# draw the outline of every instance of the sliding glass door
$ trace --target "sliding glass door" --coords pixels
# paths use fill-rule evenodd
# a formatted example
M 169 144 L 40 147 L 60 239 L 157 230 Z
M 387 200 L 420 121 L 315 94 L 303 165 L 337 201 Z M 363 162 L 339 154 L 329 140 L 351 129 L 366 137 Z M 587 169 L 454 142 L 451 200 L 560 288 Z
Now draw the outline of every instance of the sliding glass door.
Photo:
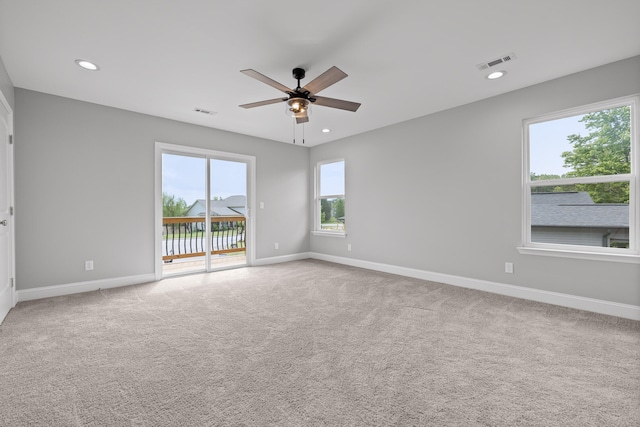
M 211 247 L 210 268 L 246 265 L 246 251 L 247 227 L 246 223 L 247 205 L 247 166 L 245 162 L 234 161 L 217 158 L 209 158 L 209 204 L 211 231 Z
M 162 225 L 162 274 L 186 273 L 196 271 L 202 271 L 206 269 L 206 220 L 205 215 L 207 164 L 206 158 L 202 157 L 171 153 L 162 153 L 162 208 L 163 212 Z
M 254 159 L 250 157 L 158 143 L 156 150 L 157 167 L 161 171 L 160 178 L 162 212 L 160 221 L 159 248 L 156 252 L 160 258 L 156 275 L 163 276 L 215 270 L 248 265 L 248 251 L 251 247 L 250 239 L 252 226 L 249 220 L 250 179 L 253 175 Z

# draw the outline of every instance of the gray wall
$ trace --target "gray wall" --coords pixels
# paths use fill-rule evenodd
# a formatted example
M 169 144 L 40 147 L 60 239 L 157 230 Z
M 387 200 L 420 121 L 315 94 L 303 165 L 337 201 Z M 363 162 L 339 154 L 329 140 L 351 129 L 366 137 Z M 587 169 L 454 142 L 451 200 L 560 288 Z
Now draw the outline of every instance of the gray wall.
M 154 273 L 154 146 L 157 141 L 256 156 L 256 201 L 265 201 L 265 209 L 252 209 L 256 216 L 256 258 L 262 258 L 307 252 L 309 247 L 308 201 L 309 197 L 309 152 L 307 148 L 260 139 L 16 88 L 15 140 L 16 232 L 16 281 L 18 290 L 45 286 Z M 95 271 L 84 272 L 84 260 L 94 259 Z M 279 243 L 279 250 L 274 251 L 274 241 Z
M 368 133 L 308 149 L 187 124 L 20 89 L 15 90 L 17 282 L 18 289 L 153 273 L 154 266 L 154 141 L 159 141 L 257 156 L 257 202 L 265 201 L 265 210 L 254 209 L 257 215 L 257 258 L 315 252 L 636 305 L 640 305 L 640 269 L 639 265 L 522 255 L 515 249 L 521 242 L 521 125 L 524 118 L 611 98 L 640 92 L 640 56 Z M 311 173 L 318 160 L 346 158 L 348 238 L 308 237 L 313 218 L 309 208 L 313 181 Z M 83 270 L 84 259 L 94 259 L 96 268 L 92 273 Z M 514 262 L 515 275 L 504 274 L 504 261 Z M 273 250 L 273 242 L 279 242 L 280 250 Z M 352 244 L 352 252 L 346 252 L 347 242 Z
M 344 158 L 346 162 L 346 210 L 348 235 L 346 239 L 312 236 L 310 250 L 314 252 L 447 274 L 636 305 L 640 305 L 640 265 L 526 255 L 520 255 L 516 249 L 521 243 L 522 120 L 528 118 L 568 108 L 640 92 L 640 56 L 403 123 L 312 148 L 310 162 L 311 169 L 321 160 Z M 514 274 L 503 273 L 505 261 L 514 262 Z M 347 252 L 347 243 L 352 244 L 352 252 Z
M 2 58 L 0 58 L 0 90 L 4 96 L 7 100 L 13 111 L 15 111 L 14 91 L 14 87 L 5 68 Z

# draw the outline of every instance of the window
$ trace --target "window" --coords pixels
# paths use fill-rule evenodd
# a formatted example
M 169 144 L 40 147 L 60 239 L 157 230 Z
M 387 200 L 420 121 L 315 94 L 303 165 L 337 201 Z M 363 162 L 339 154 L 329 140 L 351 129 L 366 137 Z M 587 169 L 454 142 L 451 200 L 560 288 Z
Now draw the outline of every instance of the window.
M 523 247 L 519 249 L 521 253 L 530 253 L 622 261 L 639 262 L 638 186 L 638 97 L 627 97 L 524 121 L 524 208 Z
M 343 159 L 338 161 L 322 162 L 318 163 L 316 170 L 316 197 L 315 220 L 315 233 L 320 234 L 344 236 L 346 223 L 345 216 L 345 163 Z

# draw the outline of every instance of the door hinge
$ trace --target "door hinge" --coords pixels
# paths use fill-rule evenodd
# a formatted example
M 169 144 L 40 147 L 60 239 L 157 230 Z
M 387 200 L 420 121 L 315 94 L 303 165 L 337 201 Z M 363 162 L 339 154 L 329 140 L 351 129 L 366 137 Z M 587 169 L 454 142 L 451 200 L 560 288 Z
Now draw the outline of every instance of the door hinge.
M 13 135 L 9 135 L 9 143 L 10 145 L 13 144 Z
M 14 278 L 11 278 L 10 280 L 10 284 L 11 288 L 14 288 Z
M 9 209 L 9 212 L 12 217 L 14 214 L 14 209 L 12 205 Z

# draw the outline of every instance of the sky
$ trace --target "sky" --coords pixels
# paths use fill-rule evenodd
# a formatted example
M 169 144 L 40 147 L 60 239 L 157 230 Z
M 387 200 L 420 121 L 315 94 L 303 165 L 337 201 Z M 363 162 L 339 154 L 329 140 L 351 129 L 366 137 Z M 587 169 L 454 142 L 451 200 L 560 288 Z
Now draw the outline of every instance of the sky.
M 321 186 L 320 191 L 320 195 L 340 195 L 345 194 L 345 186 L 344 173 L 345 161 L 337 161 L 339 162 L 325 163 L 320 166 L 321 179 L 320 180 Z
M 197 157 L 169 154 L 164 153 L 162 159 L 162 182 L 163 192 L 185 200 L 189 206 L 199 199 L 205 199 L 206 167 L 206 159 Z M 234 195 L 246 195 L 246 164 L 241 162 L 211 159 L 211 196 L 224 198 Z
M 539 174 L 548 174 L 563 175 L 572 169 L 563 167 L 564 161 L 561 156 L 562 152 L 568 151 L 572 151 L 572 145 L 567 141 L 567 136 L 573 134 L 578 134 L 584 136 L 588 134 L 583 124 L 578 121 L 585 115 L 580 115 L 541 123 L 537 123 L 530 126 L 530 171 Z

